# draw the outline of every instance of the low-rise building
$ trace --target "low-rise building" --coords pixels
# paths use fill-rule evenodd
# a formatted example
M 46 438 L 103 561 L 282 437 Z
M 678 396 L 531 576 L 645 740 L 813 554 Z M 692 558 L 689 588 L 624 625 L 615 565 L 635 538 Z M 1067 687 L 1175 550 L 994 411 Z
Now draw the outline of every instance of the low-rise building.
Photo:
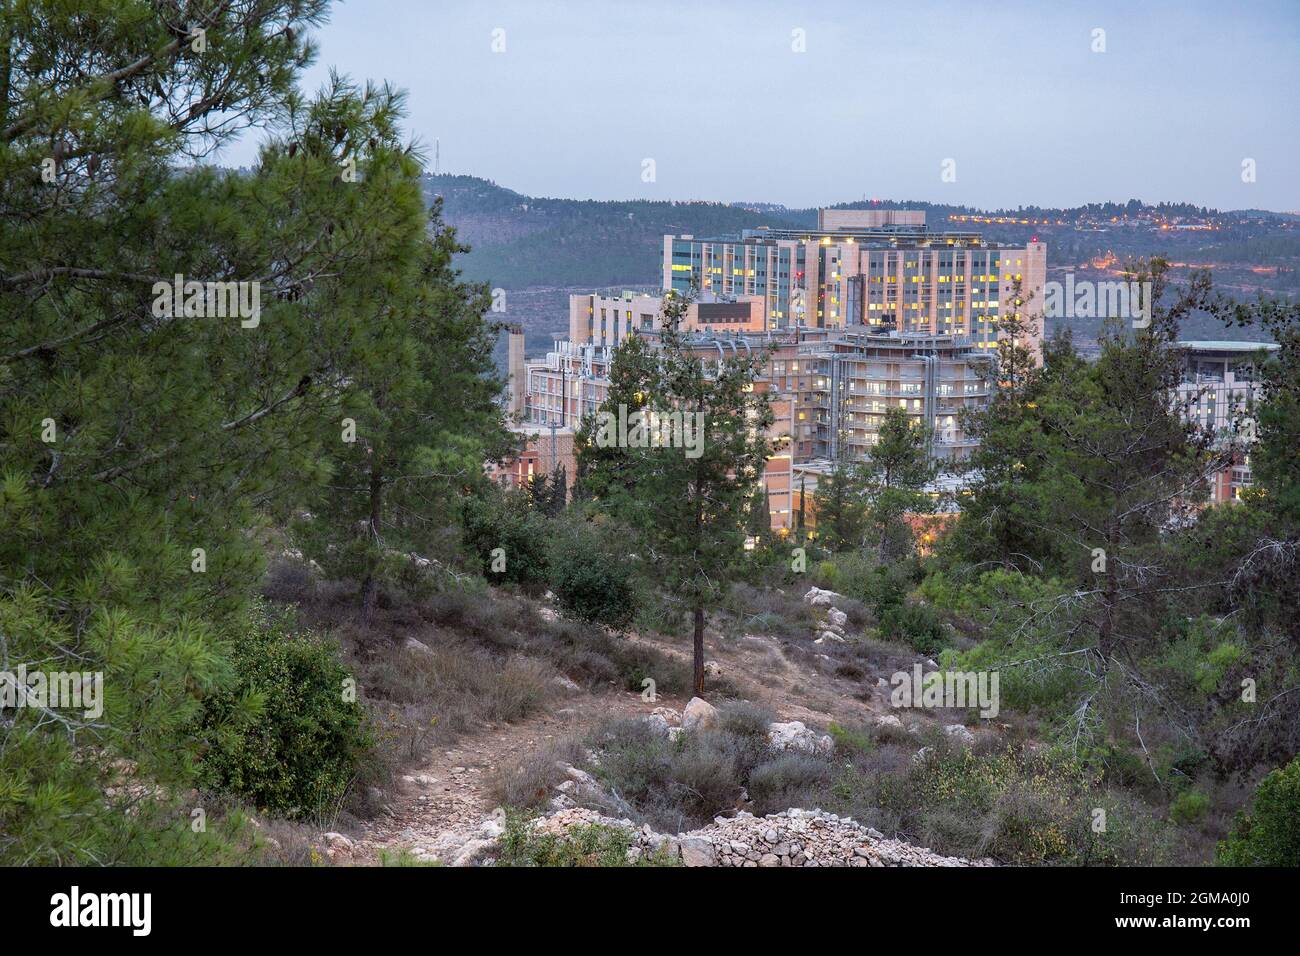
M 1280 347 L 1273 343 L 1225 341 L 1184 341 L 1176 344 L 1184 355 L 1182 379 L 1176 388 L 1176 401 L 1187 417 L 1212 433 L 1225 445 L 1231 442 L 1247 447 L 1254 441 L 1253 409 L 1261 397 L 1259 366 L 1268 353 Z M 1211 478 L 1211 501 L 1217 503 L 1239 499 L 1244 489 L 1253 484 L 1248 449 L 1236 457 L 1231 465 Z
M 615 348 L 631 334 L 654 334 L 662 331 L 664 297 L 659 295 L 626 291 L 619 295 L 583 294 L 570 296 L 569 339 L 572 344 Z M 721 295 L 706 291 L 697 294 L 689 306 L 680 327 L 683 332 L 703 332 L 729 336 L 764 331 L 763 303 L 760 297 Z

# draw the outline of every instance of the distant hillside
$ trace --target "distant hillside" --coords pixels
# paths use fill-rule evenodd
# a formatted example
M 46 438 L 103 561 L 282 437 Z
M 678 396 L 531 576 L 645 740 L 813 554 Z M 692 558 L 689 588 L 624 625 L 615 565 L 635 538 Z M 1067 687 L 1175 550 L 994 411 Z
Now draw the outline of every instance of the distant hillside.
M 474 249 L 459 262 L 466 278 L 509 289 L 532 287 L 600 287 L 620 285 L 659 285 L 663 236 L 667 233 L 720 234 L 763 225 L 790 226 L 793 220 L 718 203 L 655 201 L 596 201 L 529 197 L 471 176 L 429 175 L 424 180 L 428 196 L 442 195 L 445 217 Z
M 816 209 L 794 209 L 758 201 L 735 204 L 638 200 L 602 201 L 530 197 L 477 177 L 457 175 L 425 176 L 426 194 L 443 196 L 445 216 L 473 248 L 459 263 L 467 278 L 507 289 L 655 286 L 659 283 L 663 234 L 720 235 L 760 226 L 811 228 L 816 224 Z M 1034 207 L 993 211 L 915 200 L 866 200 L 838 204 L 833 208 L 924 209 L 931 228 L 978 231 L 994 242 L 1023 243 L 1036 236 L 1048 242 L 1050 266 L 1071 269 L 1095 259 L 1166 256 L 1176 263 L 1271 267 L 1269 273 L 1228 279 L 1248 295 L 1258 290 L 1293 293 L 1300 287 L 1295 271 L 1300 258 L 1300 216 L 1256 211 L 1222 212 L 1186 204 L 1147 205 L 1136 199 L 1061 209 Z M 1208 231 L 1186 231 L 1175 225 L 1188 220 L 1213 225 Z
M 524 325 L 528 354 L 539 354 L 568 329 L 568 294 L 625 289 L 656 290 L 661 282 L 662 237 L 666 234 L 724 235 L 755 227 L 814 228 L 816 209 L 795 209 L 760 201 L 733 203 L 631 200 L 599 201 L 531 197 L 470 175 L 426 175 L 423 184 L 429 199 L 442 195 L 445 216 L 472 250 L 457 260 L 466 278 L 508 290 L 506 319 Z M 1172 261 L 1174 281 L 1182 280 L 1193 267 L 1213 266 L 1218 289 L 1247 300 L 1262 292 L 1293 296 L 1300 291 L 1300 216 L 1252 210 L 1224 212 L 1186 204 L 1146 204 L 1138 200 L 1098 203 L 1066 209 L 1024 207 L 1013 210 L 991 210 L 915 200 L 866 200 L 837 204 L 840 209 L 917 209 L 926 211 L 928 225 L 936 230 L 976 230 L 992 241 L 1019 244 L 1037 236 L 1048 243 L 1049 279 L 1063 280 L 1066 272 L 1097 280 L 1118 278 L 1127 260 L 1161 255 Z M 1259 339 L 1263 333 L 1255 329 L 1226 329 L 1210 316 L 1196 315 L 1185 320 L 1184 338 Z M 1049 334 L 1057 325 L 1071 326 L 1081 344 L 1094 340 L 1101 320 L 1075 319 L 1047 322 Z M 504 339 L 498 349 L 498 364 L 505 362 Z

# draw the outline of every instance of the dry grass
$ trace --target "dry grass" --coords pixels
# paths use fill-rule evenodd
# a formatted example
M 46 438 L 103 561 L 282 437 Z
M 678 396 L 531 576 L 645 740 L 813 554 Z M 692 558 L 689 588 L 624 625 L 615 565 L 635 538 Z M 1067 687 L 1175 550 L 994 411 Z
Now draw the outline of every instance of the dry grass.
M 555 788 L 566 779 L 565 767 L 570 766 L 582 766 L 585 762 L 585 750 L 577 740 L 568 739 L 546 744 L 498 770 L 488 783 L 494 801 L 500 806 L 523 810 L 534 809 L 546 803 Z
M 642 678 L 653 677 L 661 693 L 680 693 L 691 687 L 690 663 L 659 653 L 593 625 L 544 618 L 532 599 L 502 591 L 445 590 L 419 601 L 383 596 L 368 622 L 361 620 L 355 586 L 348 582 L 319 582 L 301 563 L 283 560 L 273 563 L 263 590 L 270 599 L 298 605 L 301 623 L 333 634 L 357 680 L 359 693 L 370 714 L 377 743 L 352 790 L 347 810 L 366 817 L 379 811 L 396 776 L 427 753 L 485 725 L 522 720 L 566 694 L 563 677 L 591 690 L 640 689 Z M 411 650 L 405 643 L 414 638 L 425 650 Z

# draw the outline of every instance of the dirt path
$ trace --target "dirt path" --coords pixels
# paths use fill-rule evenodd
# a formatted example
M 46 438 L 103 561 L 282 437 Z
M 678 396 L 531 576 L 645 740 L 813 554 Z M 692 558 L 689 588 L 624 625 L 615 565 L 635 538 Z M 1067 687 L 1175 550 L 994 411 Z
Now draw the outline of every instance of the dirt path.
M 581 693 L 566 699 L 556 710 L 538 714 L 520 723 L 498 725 L 465 737 L 450 749 L 435 752 L 423 768 L 409 770 L 400 780 L 401 790 L 394 795 L 389 812 L 362 824 L 362 836 L 354 845 L 354 864 L 379 864 L 381 851 L 410 851 L 414 856 L 438 855 L 440 848 L 462 844 L 496 808 L 489 791 L 495 771 L 546 745 L 571 737 L 581 737 L 595 724 L 610 717 L 648 714 L 656 707 L 682 708 L 684 701 L 662 697 L 653 703 L 643 702 L 638 694 L 613 691 L 596 695 Z
M 545 745 L 571 737 L 582 737 L 596 724 L 611 717 L 649 714 L 656 706 L 681 710 L 687 699 L 660 695 L 655 702 L 644 702 L 638 693 L 611 691 L 598 694 L 579 693 L 563 700 L 559 707 L 519 723 L 494 726 L 466 736 L 450 749 L 434 752 L 423 767 L 407 771 L 387 813 L 363 824 L 361 838 L 354 843 L 353 863 L 374 865 L 380 861 L 381 850 L 393 854 L 406 851 L 417 857 L 442 857 L 448 848 L 463 845 L 496 807 L 489 791 L 494 772 Z M 761 635 L 747 635 L 737 638 L 716 637 L 708 642 L 709 659 L 716 663 L 722 676 L 744 696 L 771 709 L 780 719 L 823 725 L 832 720 L 860 721 L 885 710 L 883 699 L 874 688 L 874 675 L 866 682 L 847 681 L 828 674 L 815 651 L 790 657 L 776 639 Z M 627 640 L 647 645 L 662 654 L 690 660 L 690 646 L 658 636 L 628 635 Z

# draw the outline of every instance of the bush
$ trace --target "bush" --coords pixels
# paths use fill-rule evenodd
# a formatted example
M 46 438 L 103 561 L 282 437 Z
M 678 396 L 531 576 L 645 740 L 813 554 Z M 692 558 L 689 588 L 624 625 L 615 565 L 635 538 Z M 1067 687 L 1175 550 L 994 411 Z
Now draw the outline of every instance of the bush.
M 746 701 L 728 701 L 719 706 L 716 726 L 721 731 L 742 739 L 761 742 L 762 746 L 767 747 L 768 726 L 776 719 L 774 713 L 764 706 Z
M 862 593 L 849 595 L 859 598 L 872 607 L 878 618 L 889 608 L 903 604 L 912 585 L 914 569 L 910 564 L 900 562 L 895 564 L 874 566 L 862 573 L 861 582 Z
M 1176 796 L 1169 806 L 1169 816 L 1172 821 L 1180 825 L 1194 824 L 1204 818 L 1210 809 L 1211 805 L 1210 798 L 1204 793 L 1194 790 L 1186 790 Z
M 482 497 L 467 498 L 463 506 L 463 544 L 471 558 L 478 562 L 486 579 L 493 584 L 514 583 L 530 593 L 539 593 L 544 589 L 548 574 L 546 554 L 549 538 L 549 525 L 544 515 L 530 509 L 528 495 L 517 491 L 502 491 L 494 487 L 486 490 Z
M 810 809 L 824 805 L 826 792 L 836 778 L 834 768 L 824 758 L 796 752 L 787 752 L 755 767 L 749 775 L 748 790 L 754 805 L 753 812 L 758 816 L 795 807 Z
M 573 827 L 564 836 L 537 832 L 528 826 L 529 818 L 516 814 L 508 814 L 506 828 L 500 842 L 496 866 L 547 867 L 591 867 L 672 866 L 676 863 L 666 855 L 661 853 L 639 856 L 635 862 L 629 860 L 628 852 L 632 845 L 632 834 L 624 829 L 596 824 Z
M 1098 789 L 1096 776 L 1066 752 L 1032 751 L 1009 748 L 983 756 L 969 749 L 954 749 L 939 741 L 925 759 L 910 768 L 905 786 L 890 789 L 885 802 L 922 841 L 945 852 L 966 856 L 989 856 L 1012 864 L 1123 865 L 1148 865 L 1165 861 L 1173 842 L 1167 827 L 1138 802 L 1112 796 Z M 1094 809 L 1105 810 L 1105 830 L 1092 831 Z
M 871 583 L 876 577 L 880 570 L 876 561 L 861 552 L 850 552 L 835 555 L 832 560 L 825 561 L 818 565 L 816 570 L 817 584 L 858 600 L 865 600 L 871 588 Z
M 1216 861 L 1221 865 L 1238 866 L 1300 866 L 1300 758 L 1295 758 L 1286 767 L 1273 770 L 1258 784 L 1252 810 L 1239 816 L 1236 827 L 1226 840 L 1219 842 Z
M 616 544 L 615 533 L 606 522 L 591 522 L 579 517 L 571 517 L 555 522 L 548 559 L 550 587 L 564 612 L 570 617 L 615 628 L 626 627 L 637 613 L 636 570 L 634 564 Z
M 936 654 L 949 643 L 948 631 L 939 614 L 930 605 L 905 602 L 901 604 L 886 607 L 880 617 L 881 630 L 888 639 L 903 643 L 924 654 Z
M 869 732 L 864 729 L 857 730 L 845 727 L 837 722 L 831 722 L 828 727 L 828 731 L 835 743 L 838 752 L 847 753 L 869 753 L 875 745 L 875 741 Z
M 753 768 L 771 757 L 763 721 L 761 734 L 758 728 L 765 714 L 751 705 L 729 704 L 719 707 L 719 724 L 714 728 L 683 735 L 675 742 L 661 736 L 642 720 L 617 720 L 605 726 L 590 743 L 602 753 L 596 772 L 608 789 L 637 811 L 644 821 L 663 832 L 676 832 L 707 824 L 719 813 L 737 808 L 743 785 Z
M 566 766 L 582 764 L 584 755 L 582 747 L 575 741 L 567 740 L 562 742 L 547 744 L 536 750 L 531 750 L 513 763 L 501 769 L 493 778 L 490 785 L 493 800 L 500 806 L 524 810 L 538 808 L 548 801 L 554 788 L 567 779 Z
M 251 609 L 248 629 L 234 642 L 231 659 L 238 677 L 235 686 L 206 700 L 202 726 L 213 735 L 213 745 L 202 760 L 201 779 L 205 786 L 239 796 L 261 809 L 291 817 L 319 815 L 338 809 L 354 776 L 359 758 L 372 744 L 357 700 L 345 700 L 345 687 L 352 674 L 337 659 L 335 648 L 310 633 L 294 634 L 290 612 L 275 613 L 259 602 Z

